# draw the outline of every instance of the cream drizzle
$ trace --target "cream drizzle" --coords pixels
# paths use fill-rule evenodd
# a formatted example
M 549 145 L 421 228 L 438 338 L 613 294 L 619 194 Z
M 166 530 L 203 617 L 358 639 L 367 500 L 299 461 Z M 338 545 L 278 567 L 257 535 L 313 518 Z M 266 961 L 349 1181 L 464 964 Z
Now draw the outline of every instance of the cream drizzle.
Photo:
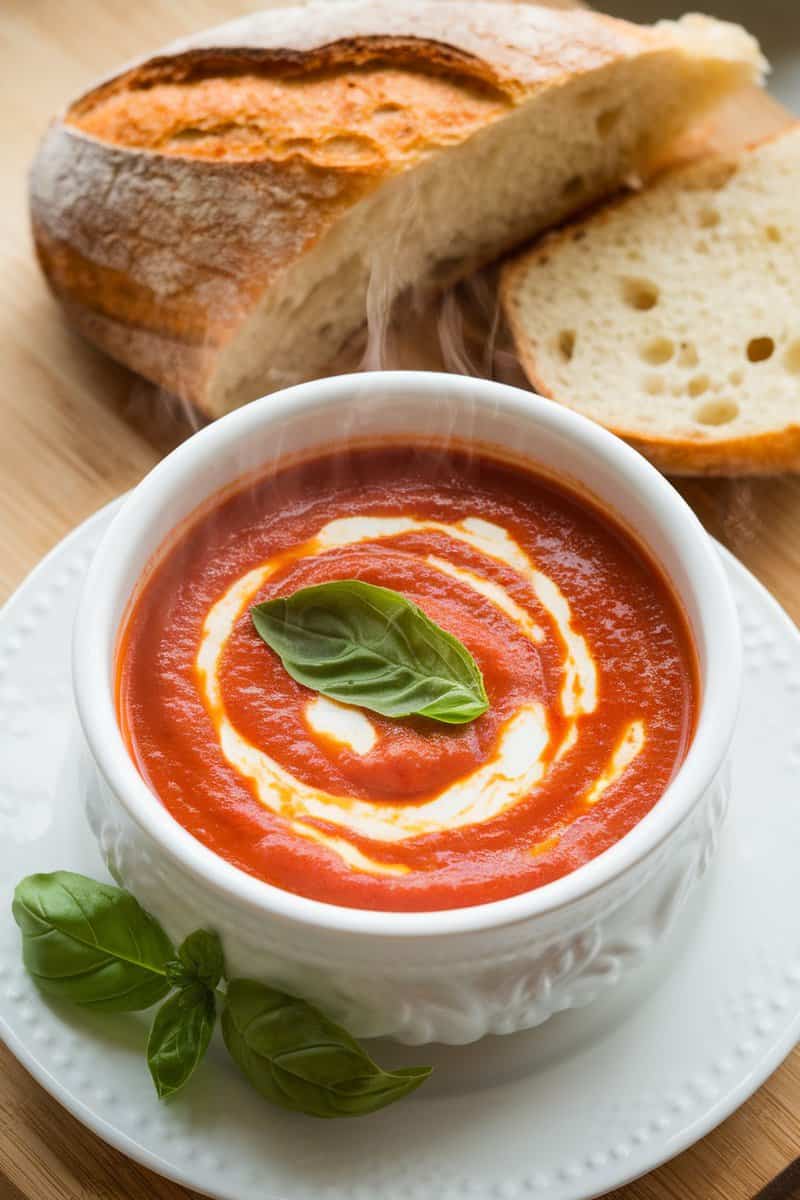
M 360 709 L 337 702 L 321 695 L 317 695 L 310 699 L 304 707 L 304 718 L 311 732 L 332 740 L 362 757 L 370 753 L 378 741 L 378 733 L 374 725 Z
M 644 722 L 636 719 L 628 725 L 611 755 L 607 764 L 602 773 L 584 796 L 583 803 L 588 807 L 594 806 L 602 796 L 622 775 L 643 749 L 646 740 Z
M 238 618 L 267 580 L 289 561 L 315 556 L 335 548 L 423 531 L 440 533 L 510 567 L 525 581 L 554 624 L 563 650 L 560 709 L 570 723 L 553 757 L 558 762 L 578 740 L 578 717 L 596 710 L 598 672 L 584 637 L 573 628 L 570 604 L 553 580 L 541 572 L 501 526 L 473 517 L 452 524 L 415 518 L 360 516 L 329 521 L 316 535 L 287 554 L 279 555 L 237 579 L 207 613 L 195 663 L 203 697 L 216 727 L 224 757 L 239 774 L 250 780 L 261 803 L 289 821 L 294 831 L 328 847 L 353 869 L 384 875 L 406 874 L 406 866 L 379 862 L 363 854 L 344 837 L 336 837 L 320 829 L 316 822 L 331 824 L 371 840 L 394 843 L 490 820 L 529 795 L 546 773 L 550 733 L 546 709 L 536 700 L 522 705 L 504 725 L 488 761 L 422 804 L 390 804 L 335 795 L 305 784 L 244 738 L 233 726 L 224 708 L 218 674 L 221 656 Z M 306 705 L 305 716 L 312 729 L 362 753 L 369 753 L 375 728 L 361 711 L 318 697 Z M 510 618 L 533 644 L 542 644 L 545 631 L 501 585 L 435 554 L 425 557 L 430 566 L 472 588 Z M 644 723 L 633 722 L 611 762 L 584 799 L 593 805 L 644 746 Z

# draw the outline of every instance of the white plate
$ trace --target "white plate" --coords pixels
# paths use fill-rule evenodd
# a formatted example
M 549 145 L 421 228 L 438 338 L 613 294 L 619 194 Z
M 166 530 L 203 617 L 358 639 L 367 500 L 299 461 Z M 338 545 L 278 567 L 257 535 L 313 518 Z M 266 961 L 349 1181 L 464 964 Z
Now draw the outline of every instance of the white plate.
M 800 726 L 800 634 L 762 587 L 728 554 L 724 558 L 741 612 L 746 650 L 746 694 L 735 750 L 732 808 L 717 862 L 659 955 L 601 1003 L 561 1016 L 527 1034 L 485 1040 L 471 1047 L 411 1050 L 381 1044 L 374 1051 L 384 1064 L 433 1061 L 438 1070 L 429 1085 L 407 1101 L 360 1122 L 322 1122 L 285 1113 L 264 1103 L 235 1071 L 219 1041 L 185 1093 L 162 1105 L 154 1097 L 144 1059 L 147 1016 L 95 1016 L 44 1003 L 23 972 L 10 904 L 14 883 L 29 871 L 66 868 L 105 876 L 83 816 L 68 673 L 70 629 L 79 587 L 94 546 L 112 515 L 112 505 L 77 530 L 40 565 L 0 615 L 0 1032 L 15 1055 L 60 1103 L 103 1138 L 150 1169 L 223 1200 L 440 1200 L 541 1196 L 547 1200 L 586 1200 L 650 1170 L 704 1135 L 752 1094 L 800 1038 Z

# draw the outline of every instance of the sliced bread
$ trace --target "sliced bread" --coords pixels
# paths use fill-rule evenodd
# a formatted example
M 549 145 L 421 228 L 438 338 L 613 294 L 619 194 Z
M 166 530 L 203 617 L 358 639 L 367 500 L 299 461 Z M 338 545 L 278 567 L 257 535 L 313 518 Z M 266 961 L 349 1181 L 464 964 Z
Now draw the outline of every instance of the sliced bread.
M 272 389 L 319 374 L 368 315 L 377 323 L 394 297 L 410 285 L 442 286 L 619 188 L 626 176 L 651 172 L 672 138 L 721 97 L 759 76 L 763 63 L 754 40 L 738 27 L 696 16 L 647 28 L 588 12 L 473 0 L 346 0 L 269 10 L 195 36 L 116 76 L 74 101 L 45 137 L 30 176 L 33 234 L 44 271 L 70 319 L 86 336 L 135 370 L 214 416 Z
M 663 470 L 678 474 L 766 474 L 800 469 L 800 207 L 795 189 L 800 185 L 800 123 L 768 141 L 734 156 L 714 157 L 664 175 L 646 189 L 544 239 L 504 267 L 501 293 L 519 355 L 533 388 L 598 421 L 633 444 Z

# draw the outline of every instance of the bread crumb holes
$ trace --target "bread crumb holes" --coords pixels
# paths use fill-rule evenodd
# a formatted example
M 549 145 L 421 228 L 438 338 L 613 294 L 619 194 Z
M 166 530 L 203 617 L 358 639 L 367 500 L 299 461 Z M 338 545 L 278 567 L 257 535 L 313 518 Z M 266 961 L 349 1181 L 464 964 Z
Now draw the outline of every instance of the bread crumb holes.
M 775 348 L 774 340 L 770 337 L 757 337 L 751 339 L 748 343 L 746 351 L 747 357 L 750 362 L 755 363 L 761 362 L 770 358 L 774 352 Z
M 655 375 L 646 378 L 644 384 L 645 391 L 650 395 L 656 396 L 664 394 L 665 388 L 665 384 L 664 380 L 661 376 Z
M 765 227 L 764 233 L 767 240 L 774 243 L 780 243 L 782 240 L 782 235 L 780 230 L 777 226 L 770 224 Z
M 622 294 L 624 302 L 630 307 L 639 311 L 649 311 L 658 304 L 660 293 L 656 284 L 646 279 L 627 277 L 622 280 Z
M 710 383 L 708 375 L 698 375 L 690 380 L 688 386 L 688 393 L 691 397 L 695 398 L 701 395 L 708 390 Z
M 698 423 L 711 426 L 720 426 L 732 422 L 739 414 L 739 405 L 733 401 L 720 399 L 707 402 L 696 411 L 695 418 Z
M 640 355 L 645 362 L 655 366 L 664 364 L 672 358 L 675 352 L 675 345 L 670 339 L 663 337 L 656 337 L 647 342 L 640 350 Z
M 573 359 L 576 341 L 576 333 L 572 330 L 561 330 L 558 336 L 558 349 L 564 361 L 569 362 Z
M 698 365 L 699 361 L 699 357 L 696 348 L 692 342 L 681 342 L 678 360 L 679 365 L 683 367 L 694 367 Z

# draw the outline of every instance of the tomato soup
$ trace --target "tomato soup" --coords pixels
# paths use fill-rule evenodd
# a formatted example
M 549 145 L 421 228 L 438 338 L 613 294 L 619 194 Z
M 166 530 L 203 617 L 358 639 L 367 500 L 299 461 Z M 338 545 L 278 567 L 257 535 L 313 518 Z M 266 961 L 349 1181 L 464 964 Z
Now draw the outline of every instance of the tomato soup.
M 687 752 L 698 702 L 697 668 L 686 622 L 667 584 L 645 554 L 615 522 L 576 495 L 520 467 L 461 451 L 418 446 L 354 449 L 288 467 L 218 501 L 187 526 L 151 570 L 135 600 L 121 638 L 118 671 L 118 714 L 132 757 L 154 793 L 184 829 L 237 867 L 282 889 L 336 905 L 385 910 L 437 910 L 494 901 L 540 886 L 578 868 L 622 838 L 658 801 Z M 421 716 L 392 719 L 326 698 L 295 681 L 252 626 L 250 607 L 310 585 L 353 578 L 399 592 L 466 647 L 482 672 L 489 708 L 463 725 L 447 725 Z

